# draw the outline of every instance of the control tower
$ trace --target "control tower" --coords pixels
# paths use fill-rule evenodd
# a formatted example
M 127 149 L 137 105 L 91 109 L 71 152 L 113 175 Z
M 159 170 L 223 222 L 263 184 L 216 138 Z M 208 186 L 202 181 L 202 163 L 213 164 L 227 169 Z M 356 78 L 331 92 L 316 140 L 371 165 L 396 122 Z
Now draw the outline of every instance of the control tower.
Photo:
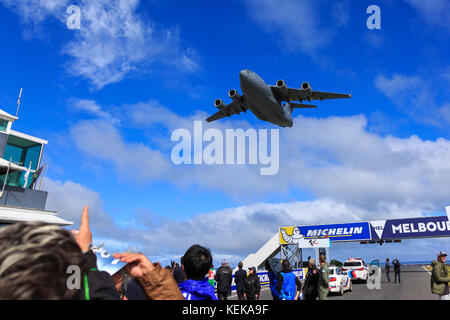
M 45 210 L 46 201 L 48 193 L 37 188 L 37 182 L 43 170 L 41 164 L 44 146 L 48 144 L 48 141 L 19 132 L 11 129 L 12 125 L 18 118 L 0 109 L 0 225 L 10 224 L 17 222 L 27 222 L 38 221 L 52 224 L 63 225 L 71 225 L 72 222 L 64 220 L 57 216 L 57 212 Z

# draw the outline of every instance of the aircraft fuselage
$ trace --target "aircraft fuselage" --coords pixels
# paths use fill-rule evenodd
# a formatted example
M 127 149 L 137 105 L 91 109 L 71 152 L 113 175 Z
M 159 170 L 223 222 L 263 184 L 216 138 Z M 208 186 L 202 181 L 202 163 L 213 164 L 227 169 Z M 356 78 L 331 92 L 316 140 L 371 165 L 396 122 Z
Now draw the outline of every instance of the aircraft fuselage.
M 283 106 L 281 102 L 277 100 L 272 91 L 270 86 L 265 83 L 263 79 L 253 72 L 245 69 L 240 72 L 240 84 L 242 92 L 246 95 L 246 103 L 254 115 L 261 120 L 270 122 L 281 127 L 292 127 L 293 123 L 292 115 L 292 111 L 288 103 Z

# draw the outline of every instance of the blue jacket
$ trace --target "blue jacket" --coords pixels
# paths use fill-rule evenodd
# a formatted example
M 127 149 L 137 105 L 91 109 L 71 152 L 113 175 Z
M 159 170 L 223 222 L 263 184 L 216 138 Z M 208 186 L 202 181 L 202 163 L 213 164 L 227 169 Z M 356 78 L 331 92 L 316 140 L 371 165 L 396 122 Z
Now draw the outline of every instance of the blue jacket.
M 293 272 L 285 273 L 281 272 L 280 274 L 282 275 L 283 279 L 282 288 L 280 294 L 280 299 L 283 300 L 294 300 L 296 293 L 296 287 L 297 289 L 296 282 L 296 276 Z
M 185 300 L 218 300 L 215 294 L 215 290 L 209 283 L 207 277 L 203 280 L 187 280 L 179 284 L 179 289 L 180 287 L 181 292 L 185 298 Z
M 269 287 L 273 297 L 277 297 L 281 294 L 276 290 L 277 282 L 277 275 L 274 273 L 270 271 L 268 271 L 268 275 L 270 283 L 269 282 Z

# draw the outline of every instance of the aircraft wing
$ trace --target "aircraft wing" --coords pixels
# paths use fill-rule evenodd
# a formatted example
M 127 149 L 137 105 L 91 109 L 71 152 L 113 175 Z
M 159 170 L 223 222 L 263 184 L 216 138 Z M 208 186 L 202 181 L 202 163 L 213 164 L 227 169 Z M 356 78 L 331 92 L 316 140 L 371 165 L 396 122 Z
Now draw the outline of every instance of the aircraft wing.
M 301 101 L 308 100 L 323 100 L 334 99 L 351 98 L 351 94 L 332 93 L 328 92 L 312 91 L 310 96 L 307 95 L 306 91 L 302 89 L 288 88 L 288 98 L 291 100 L 296 100 Z
M 248 108 L 243 104 L 245 103 L 241 102 L 233 101 L 225 107 L 206 119 L 207 122 L 210 122 L 218 120 L 227 117 L 229 117 L 234 114 L 238 114 L 241 112 L 245 112 Z

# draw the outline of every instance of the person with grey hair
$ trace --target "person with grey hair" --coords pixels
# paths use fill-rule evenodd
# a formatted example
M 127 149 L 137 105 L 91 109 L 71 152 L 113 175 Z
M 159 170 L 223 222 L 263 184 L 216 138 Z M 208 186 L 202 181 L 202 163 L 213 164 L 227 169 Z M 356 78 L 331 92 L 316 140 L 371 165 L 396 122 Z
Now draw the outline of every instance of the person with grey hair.
M 308 270 L 305 276 L 305 282 L 303 288 L 303 294 L 304 300 L 316 300 L 318 296 L 318 287 L 319 271 L 316 266 L 316 261 L 313 257 L 308 260 Z
M 218 269 L 216 273 L 215 280 L 217 284 L 217 289 L 218 299 L 221 300 L 228 300 L 229 290 L 230 292 L 232 281 L 232 271 L 228 264 L 229 263 L 225 260 L 222 261 L 222 266 Z
M 0 229 L 0 300 L 21 300 L 92 299 L 119 299 L 119 295 L 115 288 L 112 278 L 105 272 L 98 271 L 96 267 L 96 255 L 89 249 L 92 238 L 88 223 L 88 207 L 86 206 L 83 211 L 80 228 L 78 231 L 69 232 L 58 226 L 41 223 L 19 223 L 4 227 Z M 71 277 L 71 270 L 74 277 Z

